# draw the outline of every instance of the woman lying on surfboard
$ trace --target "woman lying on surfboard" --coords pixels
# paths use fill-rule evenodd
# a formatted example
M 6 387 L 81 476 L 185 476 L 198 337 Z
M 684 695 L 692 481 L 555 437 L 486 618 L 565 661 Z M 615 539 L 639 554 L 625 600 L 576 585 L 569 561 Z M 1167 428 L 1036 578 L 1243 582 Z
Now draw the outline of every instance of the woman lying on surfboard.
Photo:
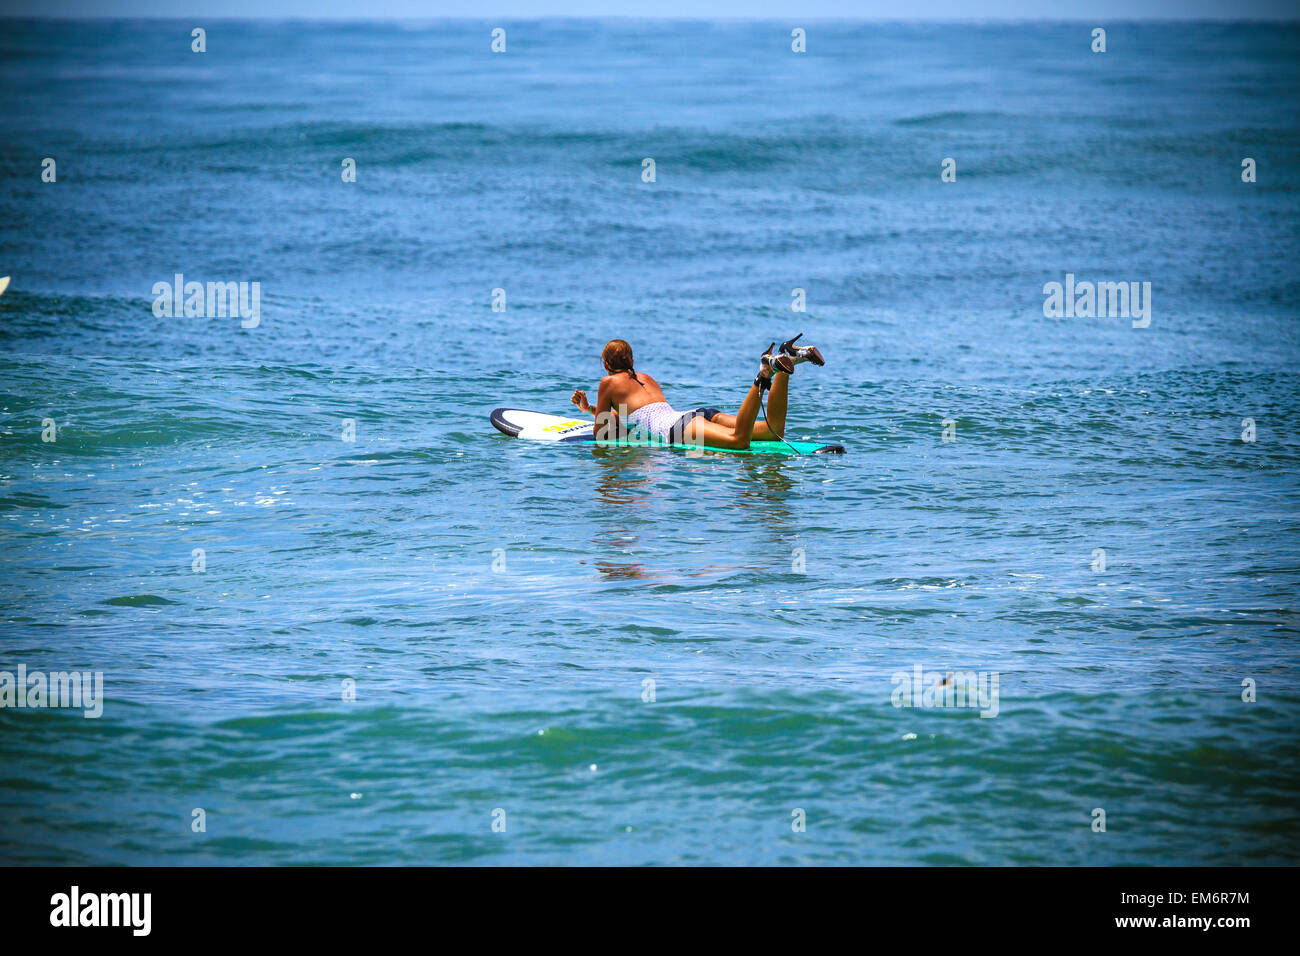
M 611 340 L 604 348 L 601 359 L 608 374 L 599 382 L 597 403 L 593 408 L 583 390 L 575 390 L 571 400 L 583 413 L 594 413 L 596 438 L 608 437 L 607 425 L 625 416 L 624 428 L 644 431 L 654 438 L 676 444 L 704 445 L 728 449 L 747 449 L 752 441 L 783 441 L 788 398 L 789 377 L 798 363 L 811 362 L 820 367 L 826 363 L 816 346 L 794 346 L 800 335 L 784 343 L 774 355 L 775 343 L 762 355 L 758 375 L 734 417 L 713 408 L 698 408 L 683 413 L 669 406 L 657 381 L 647 373 L 634 371 L 632 347 L 622 339 Z M 762 392 L 770 389 L 765 422 L 757 422 Z

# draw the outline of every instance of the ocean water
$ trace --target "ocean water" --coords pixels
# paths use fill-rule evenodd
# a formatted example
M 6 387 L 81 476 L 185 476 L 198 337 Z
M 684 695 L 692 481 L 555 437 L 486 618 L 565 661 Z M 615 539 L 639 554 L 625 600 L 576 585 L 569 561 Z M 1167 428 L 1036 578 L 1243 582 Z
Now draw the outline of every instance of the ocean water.
M 584 21 L 351 24 L 208 22 L 206 53 L 190 52 L 190 22 L 0 22 L 0 272 L 14 277 L 0 304 L 0 670 L 103 672 L 104 713 L 0 708 L 0 862 L 24 864 L 1252 864 L 1300 862 L 1297 594 L 1299 586 L 1300 29 L 1293 25 L 1109 24 L 1107 53 L 1090 52 L 1090 24 L 953 25 L 809 23 L 806 55 L 790 51 L 790 24 Z M 801 331 L 828 359 L 792 376 L 789 435 L 844 443 L 846 455 L 778 458 L 542 446 L 497 435 L 487 414 L 502 404 L 565 414 L 573 388 L 594 390 L 605 340 L 623 336 L 675 405 L 738 406 L 764 346 Z M 1151 282 L 1151 319 L 1044 316 L 1044 283 L 1078 280 Z M 260 319 L 155 316 L 153 284 L 185 279 L 260 283 Z M 997 675 L 997 708 L 897 706 L 898 679 L 916 669 Z M 507 28 L 507 52 L 490 52 L 492 27 Z

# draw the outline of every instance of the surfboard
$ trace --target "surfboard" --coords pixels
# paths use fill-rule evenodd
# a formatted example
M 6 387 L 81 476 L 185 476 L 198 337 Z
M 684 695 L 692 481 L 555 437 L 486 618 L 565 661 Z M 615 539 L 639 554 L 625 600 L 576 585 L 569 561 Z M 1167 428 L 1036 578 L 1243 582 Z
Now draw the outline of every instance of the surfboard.
M 10 276 L 4 276 L 0 278 L 0 295 L 2 295 L 6 290 L 10 282 Z
M 491 424 L 507 436 L 534 441 L 613 447 L 664 447 L 685 450 L 698 450 L 739 454 L 779 454 L 792 455 L 844 453 L 844 446 L 840 444 L 799 441 L 753 441 L 747 449 L 728 449 L 705 446 L 670 443 L 634 432 L 616 440 L 596 440 L 593 434 L 593 420 L 588 418 L 569 418 L 514 408 L 497 408 L 490 415 Z

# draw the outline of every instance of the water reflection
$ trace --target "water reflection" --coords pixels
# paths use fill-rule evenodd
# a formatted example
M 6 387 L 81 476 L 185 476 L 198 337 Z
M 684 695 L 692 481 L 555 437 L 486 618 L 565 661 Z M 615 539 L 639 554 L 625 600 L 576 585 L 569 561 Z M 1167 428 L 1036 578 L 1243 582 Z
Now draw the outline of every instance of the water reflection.
M 663 490 L 656 486 L 655 476 L 666 468 L 661 455 L 654 450 L 602 446 L 591 446 L 592 457 L 598 468 L 596 491 L 599 506 L 596 515 L 597 529 L 593 537 L 594 565 L 606 577 L 616 580 L 653 578 L 641 563 L 627 561 L 626 557 L 642 544 L 639 527 L 649 527 L 653 541 L 653 500 L 663 496 Z
M 645 503 L 662 495 L 654 480 L 656 475 L 666 470 L 669 464 L 662 450 L 593 445 L 589 447 L 594 461 L 600 466 L 596 486 L 597 497 L 604 504 L 626 507 Z
M 595 484 L 597 529 L 592 538 L 594 566 L 608 579 L 674 583 L 686 578 L 717 577 L 738 572 L 771 570 L 765 566 L 708 564 L 693 568 L 685 566 L 685 538 L 712 540 L 733 533 L 738 521 L 765 539 L 792 548 L 800 526 L 792 506 L 799 465 L 785 456 L 706 453 L 699 457 L 668 449 L 593 446 L 589 449 L 598 472 Z M 681 563 L 676 567 L 648 568 L 633 556 L 644 553 L 670 562 L 675 554 Z

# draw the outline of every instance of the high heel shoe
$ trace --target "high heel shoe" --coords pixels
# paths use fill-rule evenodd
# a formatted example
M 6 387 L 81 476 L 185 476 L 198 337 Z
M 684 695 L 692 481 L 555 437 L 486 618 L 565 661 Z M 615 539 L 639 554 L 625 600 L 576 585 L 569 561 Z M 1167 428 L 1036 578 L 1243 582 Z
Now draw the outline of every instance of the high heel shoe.
M 781 345 L 780 351 L 783 356 L 788 356 L 795 365 L 804 362 L 811 362 L 818 366 L 825 366 L 825 361 L 819 349 L 814 346 L 795 347 L 794 343 L 801 337 L 803 332 Z
M 795 361 L 787 354 L 772 354 L 777 344 L 773 341 L 760 359 L 760 369 L 753 383 L 763 390 L 770 388 L 772 375 L 779 371 L 789 374 L 794 370 Z

